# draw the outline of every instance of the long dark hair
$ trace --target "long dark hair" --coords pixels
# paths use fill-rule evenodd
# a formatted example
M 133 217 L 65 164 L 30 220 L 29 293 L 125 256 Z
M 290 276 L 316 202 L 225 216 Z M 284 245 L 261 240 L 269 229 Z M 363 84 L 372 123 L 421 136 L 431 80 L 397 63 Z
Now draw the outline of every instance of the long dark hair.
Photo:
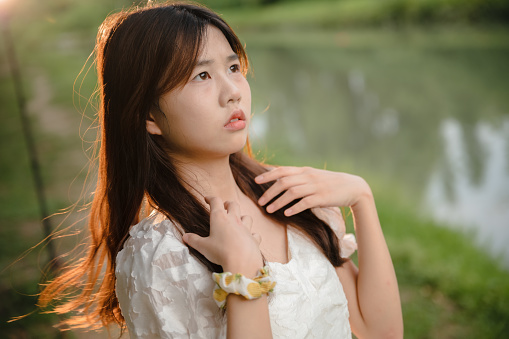
M 44 307 L 53 300 L 64 299 L 53 311 L 62 314 L 72 311 L 81 311 L 64 322 L 71 327 L 88 327 L 113 323 L 124 324 L 115 293 L 115 259 L 127 238 L 130 227 L 139 222 L 146 212 L 155 209 L 180 226 L 181 230 L 205 236 L 209 235 L 209 212 L 195 196 L 189 192 L 177 172 L 173 159 L 163 148 L 157 137 L 148 133 L 145 126 L 154 104 L 160 96 L 186 83 L 196 63 L 207 25 L 214 25 L 224 34 L 234 52 L 238 55 L 244 76 L 248 68 L 248 59 L 243 47 L 235 33 L 217 14 L 201 6 L 181 3 L 170 3 L 125 11 L 108 17 L 99 29 L 95 50 L 100 90 L 100 137 L 98 181 L 90 213 L 89 226 L 91 234 L 91 243 L 86 257 L 76 265 L 65 270 L 45 287 L 38 302 Z M 310 237 L 334 266 L 341 266 L 344 260 L 340 257 L 338 239 L 327 225 L 308 210 L 288 218 L 281 210 L 267 216 L 280 223 L 293 225 Z M 246 150 L 230 155 L 230 165 L 235 179 L 242 192 L 256 202 L 270 184 L 261 185 L 254 183 L 254 178 L 268 169 L 252 158 L 248 143 Z M 211 271 L 222 271 L 221 267 L 212 263 L 194 249 L 189 250 Z

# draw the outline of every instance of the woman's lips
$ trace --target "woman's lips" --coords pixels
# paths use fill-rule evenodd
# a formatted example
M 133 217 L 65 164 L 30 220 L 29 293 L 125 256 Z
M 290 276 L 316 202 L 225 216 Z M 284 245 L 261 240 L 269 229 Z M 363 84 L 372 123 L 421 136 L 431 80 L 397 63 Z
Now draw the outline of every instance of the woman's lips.
M 235 131 L 244 129 L 246 126 L 245 116 L 242 110 L 235 110 L 230 117 L 227 122 L 224 126 L 226 129 Z

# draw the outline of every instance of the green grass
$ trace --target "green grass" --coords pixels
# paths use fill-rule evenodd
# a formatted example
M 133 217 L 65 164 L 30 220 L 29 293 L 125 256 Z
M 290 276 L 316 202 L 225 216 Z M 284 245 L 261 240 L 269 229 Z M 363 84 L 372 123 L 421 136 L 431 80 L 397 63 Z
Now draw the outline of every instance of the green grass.
M 395 266 L 401 290 L 407 338 L 443 337 L 466 338 L 501 338 L 509 334 L 509 325 L 506 321 L 509 314 L 509 274 L 497 266 L 495 261 L 487 255 L 480 252 L 472 243 L 471 239 L 428 221 L 419 220 L 414 213 L 393 206 L 394 201 L 389 201 L 382 198 L 378 200 L 378 207 L 381 219 Z

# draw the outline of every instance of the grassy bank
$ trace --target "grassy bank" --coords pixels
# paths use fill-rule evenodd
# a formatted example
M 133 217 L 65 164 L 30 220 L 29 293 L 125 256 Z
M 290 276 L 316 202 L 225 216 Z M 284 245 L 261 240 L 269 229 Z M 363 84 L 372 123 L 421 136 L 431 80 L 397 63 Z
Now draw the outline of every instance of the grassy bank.
M 403 305 L 406 338 L 500 338 L 509 336 L 509 273 L 501 269 L 496 262 L 473 245 L 472 239 L 420 217 L 415 207 L 398 194 L 398 188 L 371 173 L 362 173 L 367 176 L 375 191 L 379 212 L 399 280 Z M 85 162 L 78 133 L 82 113 L 74 108 L 72 85 L 93 46 L 95 30 L 104 16 L 120 2 L 96 1 L 54 1 L 45 3 L 34 1 L 19 4 L 12 25 L 24 78 L 25 88 L 30 99 L 40 96 L 41 87 L 50 89 L 49 99 L 43 102 L 46 109 L 63 112 L 50 126 L 66 121 L 62 128 L 69 132 L 61 133 L 40 122 L 45 118 L 36 113 L 45 107 L 35 106 L 31 112 L 52 212 L 71 204 L 68 196 L 69 186 Z M 433 47 L 507 49 L 507 31 L 503 28 L 474 28 L 467 26 L 436 26 L 432 29 L 412 26 L 403 33 L 390 22 L 389 27 L 383 30 L 372 28 L 372 22 L 382 23 L 386 21 L 365 21 L 367 27 L 358 28 L 373 12 L 364 8 L 368 3 L 377 6 L 373 1 L 341 1 L 335 13 L 329 2 L 315 2 L 281 3 L 272 7 L 223 10 L 225 17 L 241 29 L 241 36 L 248 48 L 261 46 L 295 48 L 312 46 L 355 49 L 378 48 L 397 48 L 405 37 L 411 50 Z M 28 156 L 23 139 L 3 46 L 0 50 L 0 112 L 2 120 L 0 127 L 0 292 L 0 333 L 6 337 L 55 338 L 55 331 L 50 327 L 55 318 L 33 314 L 21 321 L 7 324 L 6 319 L 33 311 L 38 282 L 47 258 L 43 248 L 38 248 L 27 257 L 7 268 L 19 255 L 43 238 L 30 174 Z M 290 158 L 277 153 L 273 162 L 283 164 L 324 166 L 319 163 L 310 163 L 308 159 Z M 81 94 L 88 96 L 93 92 L 94 77 L 91 73 L 85 81 Z M 352 20 L 348 34 L 338 35 L 338 26 Z M 348 170 L 344 164 L 330 163 L 327 168 L 335 170 Z M 38 87 L 36 79 L 41 76 L 48 82 Z M 301 30 L 306 25 L 313 26 L 313 32 Z M 299 34 L 294 34 L 288 27 L 300 28 Z M 82 176 L 78 176 L 78 182 L 72 186 L 79 189 Z
M 392 206 L 395 202 L 382 199 L 377 204 L 398 277 L 402 299 L 406 327 L 405 338 L 501 338 L 509 335 L 509 326 L 506 321 L 509 314 L 509 274 L 498 267 L 495 261 L 472 245 L 472 239 L 452 231 L 430 221 L 420 220 L 411 211 Z

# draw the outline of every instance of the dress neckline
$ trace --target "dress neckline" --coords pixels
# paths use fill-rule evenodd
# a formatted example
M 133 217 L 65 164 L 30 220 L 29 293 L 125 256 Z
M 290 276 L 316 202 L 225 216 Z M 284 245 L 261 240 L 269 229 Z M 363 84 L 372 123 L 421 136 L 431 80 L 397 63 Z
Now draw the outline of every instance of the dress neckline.
M 271 266 L 286 266 L 291 264 L 294 260 L 295 251 L 293 249 L 293 243 L 294 241 L 291 228 L 293 228 L 289 225 L 286 225 L 285 230 L 285 234 L 288 262 L 284 263 L 276 261 L 267 261 L 267 264 Z M 152 228 L 154 224 L 160 223 L 164 221 L 168 221 L 176 227 L 174 223 L 169 220 L 165 215 L 155 210 L 149 215 L 148 219 L 152 219 L 150 225 Z M 141 222 L 134 226 L 142 225 Z
M 266 262 L 271 266 L 286 266 L 291 264 L 294 260 L 294 256 L 295 252 L 293 249 L 293 239 L 291 233 L 291 228 L 288 224 L 285 228 L 286 241 L 287 251 L 288 260 L 286 263 L 282 263 L 277 261 L 270 261 Z

